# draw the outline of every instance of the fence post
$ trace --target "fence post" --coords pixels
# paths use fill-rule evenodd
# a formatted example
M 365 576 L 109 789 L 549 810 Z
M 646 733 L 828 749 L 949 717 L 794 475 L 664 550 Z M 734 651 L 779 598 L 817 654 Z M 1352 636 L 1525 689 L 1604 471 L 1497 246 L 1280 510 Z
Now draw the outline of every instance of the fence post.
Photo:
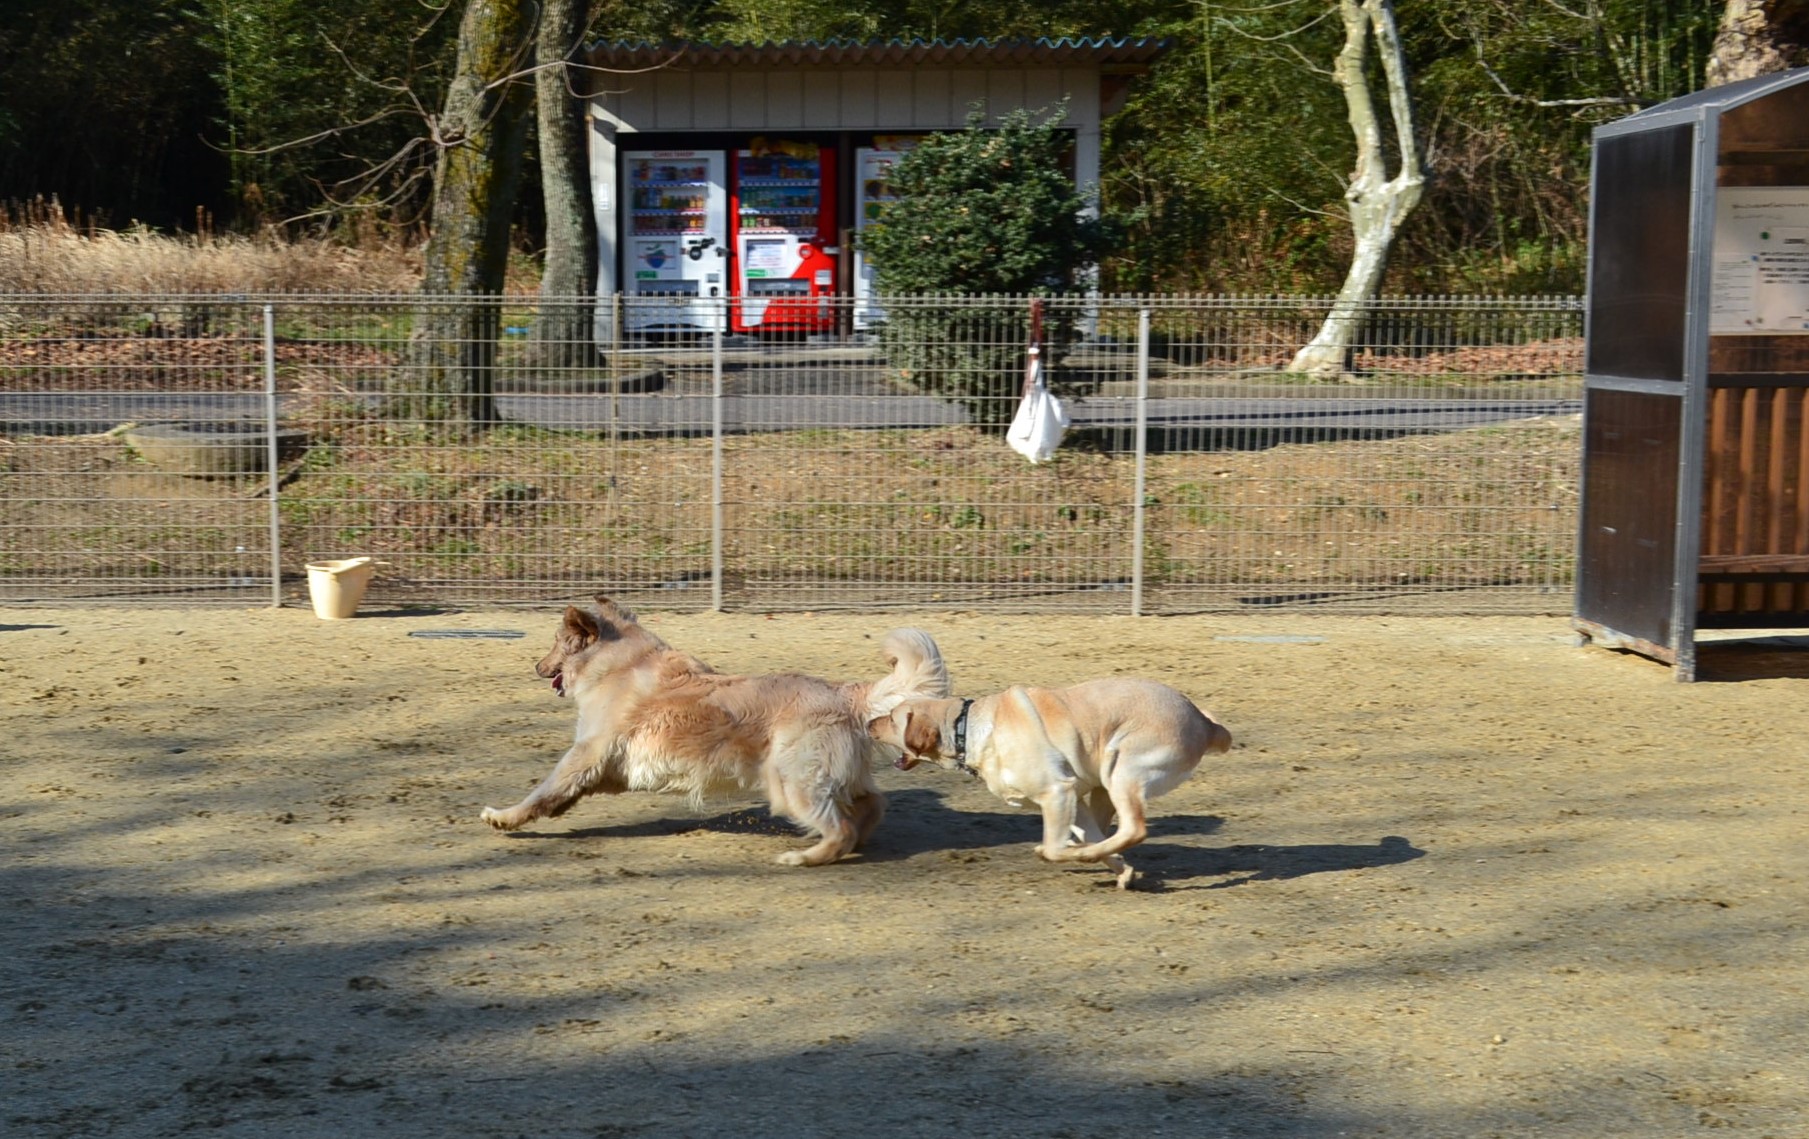
M 1131 616 L 1143 616 L 1144 543 L 1146 524 L 1146 474 L 1149 378 L 1150 366 L 1150 309 L 1139 310 L 1138 324 L 1135 463 L 1133 517 L 1131 584 Z
M 722 310 L 719 319 L 713 322 L 712 343 L 712 417 L 711 534 L 712 563 L 711 570 L 711 611 L 721 612 L 723 605 L 723 383 L 723 327 L 727 319 L 727 298 L 719 306 Z
M 276 389 L 276 367 L 274 337 L 274 305 L 266 304 L 262 308 L 266 434 L 267 442 L 266 454 L 268 485 L 268 538 L 270 550 L 271 606 L 279 609 L 282 604 L 282 566 L 279 501 L 278 415 Z

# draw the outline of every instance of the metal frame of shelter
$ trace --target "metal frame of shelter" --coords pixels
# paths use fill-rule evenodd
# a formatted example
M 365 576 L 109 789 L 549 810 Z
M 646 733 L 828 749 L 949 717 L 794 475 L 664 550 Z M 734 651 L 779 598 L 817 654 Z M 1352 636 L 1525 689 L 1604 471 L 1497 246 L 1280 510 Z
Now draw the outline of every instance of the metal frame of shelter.
M 1573 626 L 1589 641 L 1673 664 L 1678 681 L 1695 680 L 1699 629 L 1809 627 L 1809 67 L 1693 93 L 1596 129 L 1593 149 L 1583 471 Z

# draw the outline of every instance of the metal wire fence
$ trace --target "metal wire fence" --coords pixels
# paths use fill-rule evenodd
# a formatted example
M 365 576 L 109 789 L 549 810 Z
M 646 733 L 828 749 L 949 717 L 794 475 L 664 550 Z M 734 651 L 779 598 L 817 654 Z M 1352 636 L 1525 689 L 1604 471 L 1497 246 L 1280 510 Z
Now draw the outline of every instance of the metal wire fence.
M 1028 304 L 1024 298 L 888 298 L 883 309 L 816 297 L 787 309 L 668 299 L 0 295 L 0 603 L 306 603 L 308 563 L 369 554 L 383 563 L 369 605 L 554 603 L 603 591 L 649 608 L 793 609 L 934 606 L 1021 611 L 1148 613 L 1311 608 L 1351 613 L 1567 611 L 1576 525 L 1582 307 L 1576 298 L 1396 298 L 1377 303 L 1354 330 L 1348 372 L 1314 379 L 1285 370 L 1331 309 L 1329 297 L 1112 297 L 1048 303 L 1045 362 L 1073 422 L 1053 461 L 1030 465 L 1003 440 L 1024 378 Z

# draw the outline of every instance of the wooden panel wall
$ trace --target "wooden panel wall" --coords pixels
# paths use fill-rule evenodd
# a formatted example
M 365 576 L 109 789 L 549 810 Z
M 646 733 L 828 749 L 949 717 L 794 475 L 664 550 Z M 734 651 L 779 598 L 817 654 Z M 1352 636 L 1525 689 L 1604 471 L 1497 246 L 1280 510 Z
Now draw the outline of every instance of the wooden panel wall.
M 1704 615 L 1809 617 L 1809 389 L 1801 386 L 1717 386 L 1710 391 L 1704 478 L 1699 607 Z

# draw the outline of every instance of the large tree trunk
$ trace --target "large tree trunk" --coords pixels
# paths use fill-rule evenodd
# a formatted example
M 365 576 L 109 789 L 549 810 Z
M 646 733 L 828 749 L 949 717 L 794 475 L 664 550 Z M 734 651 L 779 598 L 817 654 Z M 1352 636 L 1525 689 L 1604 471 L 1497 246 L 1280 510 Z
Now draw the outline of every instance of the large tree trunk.
M 537 122 L 542 189 L 546 220 L 546 255 L 540 289 L 541 310 L 533 331 L 539 362 L 557 365 L 584 365 L 592 361 L 590 305 L 570 301 L 593 294 L 596 276 L 596 230 L 590 190 L 585 116 L 581 112 L 582 74 L 569 65 L 578 57 L 588 25 L 588 0 L 546 0 L 537 41 Z
M 531 0 L 468 0 L 461 25 L 456 69 L 435 134 L 439 147 L 429 241 L 425 251 L 424 296 L 452 300 L 425 305 L 417 323 L 414 362 L 402 407 L 408 416 L 470 428 L 497 421 L 494 380 L 500 311 L 509 244 L 511 214 L 520 179 L 530 93 L 529 84 L 515 76 L 529 64 L 538 5 Z
M 1809 63 L 1809 0 L 1728 0 L 1704 73 L 1707 88 L 1764 75 Z
M 1389 249 L 1402 222 L 1421 198 L 1426 177 L 1417 146 L 1404 54 L 1396 28 L 1391 0 L 1339 0 L 1347 38 L 1335 64 L 1335 75 L 1345 94 L 1349 119 L 1356 141 L 1356 163 L 1346 193 L 1355 244 L 1351 265 L 1332 309 L 1314 339 L 1296 354 L 1288 370 L 1323 378 L 1337 378 L 1349 372 L 1351 346 L 1380 287 Z M 1392 178 L 1388 176 L 1386 148 L 1365 71 L 1366 48 L 1373 35 L 1385 78 L 1399 168 Z

